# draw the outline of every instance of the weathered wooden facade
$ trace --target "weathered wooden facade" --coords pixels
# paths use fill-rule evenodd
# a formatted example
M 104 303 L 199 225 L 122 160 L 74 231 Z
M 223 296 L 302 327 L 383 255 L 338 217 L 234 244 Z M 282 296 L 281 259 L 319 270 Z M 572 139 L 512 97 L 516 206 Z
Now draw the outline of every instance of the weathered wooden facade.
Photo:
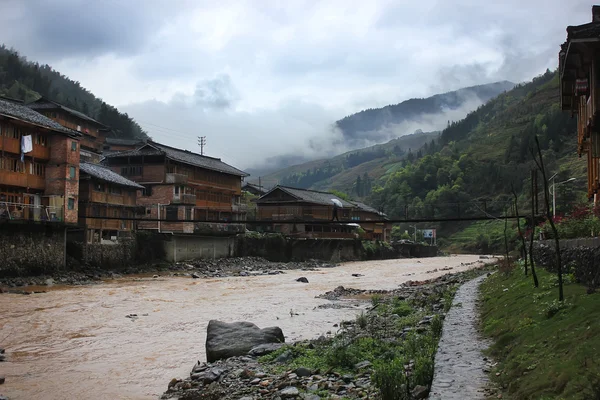
M 567 111 L 577 117 L 577 129 L 578 151 L 579 155 L 587 159 L 588 175 L 588 197 L 595 202 L 599 202 L 598 193 L 600 186 L 600 121 L 598 112 L 600 105 L 600 6 L 592 6 L 592 21 L 586 24 L 567 27 L 567 41 L 561 45 L 559 56 L 560 94 L 562 110 Z
M 73 224 L 77 222 L 78 176 L 79 172 L 79 145 L 80 133 L 64 127 L 15 100 L 0 97 L 0 218 L 8 220 L 45 221 Z M 31 150 L 23 152 L 31 139 Z
M 214 225 L 209 223 L 202 225 L 193 221 L 223 222 L 244 221 L 246 212 L 245 206 L 241 204 L 241 188 L 242 180 L 247 174 L 225 163 L 219 159 L 175 148 L 154 142 L 150 141 L 136 150 L 107 154 L 104 163 L 115 172 L 144 186 L 145 190 L 138 195 L 137 204 L 146 207 L 146 215 L 148 219 L 167 219 L 167 222 L 139 222 L 138 229 L 154 229 L 163 232 L 188 233 L 196 233 L 204 227 L 209 231 L 215 226 L 222 230 L 237 233 L 245 229 L 242 224 Z
M 79 197 L 79 219 L 78 223 L 85 231 L 85 236 L 87 243 L 101 243 L 105 241 L 114 241 L 123 236 L 128 237 L 135 228 L 134 221 L 128 219 L 136 217 L 136 206 L 137 190 L 144 190 L 144 187 L 119 175 L 106 167 L 96 164 L 82 162 L 80 166 Z
M 87 161 L 98 162 L 103 148 L 104 138 L 100 131 L 108 129 L 106 126 L 85 114 L 67 107 L 61 104 L 42 97 L 36 101 L 27 105 L 32 109 L 59 123 L 61 125 L 75 131 L 81 133 L 81 158 Z
M 281 223 L 272 224 L 274 230 L 285 234 L 300 237 L 317 238 L 321 237 L 332 238 L 356 238 L 359 225 L 365 232 L 367 239 L 390 241 L 391 224 L 387 223 L 385 215 L 362 203 L 346 201 L 330 193 L 282 186 L 277 186 L 256 200 L 257 208 L 257 220 L 262 221 L 274 222 L 281 221 Z M 337 208 L 338 220 L 333 221 L 334 216 L 334 200 L 343 206 Z M 286 222 L 286 221 L 302 221 L 294 223 Z M 327 221 L 333 222 L 327 224 L 323 224 Z
M 142 146 L 145 142 L 140 139 L 129 139 L 117 138 L 108 136 L 104 138 L 103 149 L 103 154 L 111 154 L 117 152 L 125 151 L 134 150 Z

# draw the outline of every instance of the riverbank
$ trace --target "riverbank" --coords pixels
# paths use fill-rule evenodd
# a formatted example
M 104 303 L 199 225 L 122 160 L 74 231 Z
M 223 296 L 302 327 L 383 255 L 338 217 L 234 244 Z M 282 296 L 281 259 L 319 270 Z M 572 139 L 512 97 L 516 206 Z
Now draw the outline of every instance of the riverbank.
M 199 362 L 193 367 L 189 379 L 173 379 L 162 399 L 256 399 L 299 398 L 317 400 L 322 398 L 335 399 L 365 399 L 380 398 L 392 400 L 427 398 L 434 373 L 434 360 L 445 314 L 450 308 L 454 294 L 459 286 L 476 276 L 488 272 L 483 267 L 469 271 L 447 275 L 423 281 L 409 281 L 392 290 L 363 290 L 339 287 L 318 297 L 336 301 L 360 298 L 370 301 L 368 309 L 351 320 L 341 321 L 333 336 L 322 336 L 315 340 L 303 341 L 287 344 L 270 354 L 260 357 L 251 354 L 210 363 Z
M 0 295 L 0 331 L 8 335 L 1 344 L 6 350 L 6 361 L 0 364 L 0 375 L 7 376 L 0 392 L 12 399 L 55 400 L 70 398 L 115 398 L 131 400 L 145 400 L 159 397 L 166 389 L 170 378 L 189 376 L 190 369 L 197 360 L 205 361 L 206 326 L 211 319 L 234 321 L 250 321 L 261 327 L 280 326 L 288 343 L 331 336 L 337 331 L 341 320 L 352 320 L 372 304 L 368 293 L 333 301 L 317 297 L 340 286 L 360 290 L 394 290 L 407 281 L 422 281 L 439 277 L 450 272 L 462 272 L 479 266 L 481 260 L 476 254 L 417 259 L 403 259 L 342 263 L 334 268 L 318 268 L 314 270 L 284 270 L 285 274 L 255 276 L 194 279 L 189 276 L 162 276 L 155 278 L 150 274 L 129 276 L 108 280 L 100 284 L 72 286 L 56 285 L 45 287 L 46 293 L 27 296 L 8 293 Z M 301 277 L 306 277 L 309 283 L 297 282 Z
M 600 363 L 595 355 L 600 347 L 600 293 L 587 294 L 587 287 L 576 283 L 572 275 L 565 275 L 564 302 L 558 302 L 558 291 L 556 274 L 552 274 L 541 268 L 536 268 L 540 286 L 534 289 L 531 276 L 525 277 L 520 267 L 509 273 L 496 273 L 482 284 L 481 293 L 482 332 L 494 341 L 488 353 L 498 362 L 490 375 L 493 381 L 502 391 L 502 398 L 507 399 L 593 399 L 600 398 Z
M 233 257 L 231 258 L 194 260 L 177 263 L 165 263 L 108 270 L 99 268 L 90 268 L 72 271 L 59 271 L 51 275 L 44 275 L 4 278 L 0 280 L 0 292 L 28 294 L 40 293 L 45 291 L 44 286 L 63 285 L 88 285 L 122 278 L 128 275 L 135 276 L 139 275 L 150 276 L 155 278 L 180 276 L 191 277 L 195 279 L 205 278 L 220 278 L 234 276 L 248 276 L 275 275 L 290 270 L 300 270 L 313 271 L 319 268 L 331 268 L 337 266 L 338 264 L 314 260 L 295 262 L 274 262 L 258 257 Z M 33 287 L 33 290 L 21 287 Z

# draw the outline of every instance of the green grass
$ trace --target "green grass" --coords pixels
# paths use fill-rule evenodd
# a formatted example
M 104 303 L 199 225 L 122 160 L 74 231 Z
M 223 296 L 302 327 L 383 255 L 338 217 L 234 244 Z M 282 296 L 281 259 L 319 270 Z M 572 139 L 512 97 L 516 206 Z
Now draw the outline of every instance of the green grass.
M 491 377 L 505 390 L 504 398 L 515 399 L 600 399 L 600 361 L 597 355 L 600 349 L 600 294 L 586 294 L 586 288 L 575 283 L 564 286 L 565 298 L 564 304 L 559 303 L 555 276 L 540 268 L 536 269 L 541 287 L 534 289 L 531 277 L 525 279 L 519 267 L 508 275 L 498 272 L 486 280 L 482 286 L 482 328 L 484 335 L 492 338 L 494 342 L 488 353 L 499 362 Z
M 447 240 L 448 245 L 445 250 L 451 252 L 460 252 L 493 253 L 498 253 L 502 254 L 504 251 L 504 221 L 498 220 L 490 220 L 486 221 L 478 221 L 471 224 L 462 230 L 451 235 Z M 517 242 L 516 231 L 516 226 L 511 221 L 508 226 L 508 231 L 509 249 L 512 250 Z

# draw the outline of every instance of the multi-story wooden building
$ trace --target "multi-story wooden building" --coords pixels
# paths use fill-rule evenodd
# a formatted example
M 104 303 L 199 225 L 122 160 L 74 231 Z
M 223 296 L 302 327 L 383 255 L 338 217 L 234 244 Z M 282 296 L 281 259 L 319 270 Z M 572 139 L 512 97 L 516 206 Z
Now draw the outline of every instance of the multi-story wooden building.
M 136 206 L 137 190 L 144 190 L 144 187 L 123 177 L 106 167 L 96 164 L 81 162 L 80 167 L 79 196 L 79 225 L 85 229 L 86 243 L 101 243 L 106 240 L 113 241 L 123 236 L 130 237 L 130 233 L 134 230 L 134 222 L 130 219 L 136 217 Z
M 362 203 L 346 201 L 331 193 L 283 186 L 277 186 L 256 200 L 257 208 L 257 220 L 269 222 L 275 231 L 294 236 L 316 238 L 320 237 L 333 238 L 353 238 L 357 236 L 356 228 L 360 226 L 365 232 L 367 239 L 388 241 L 390 239 L 391 225 L 387 222 L 384 214 Z M 337 208 L 337 220 L 334 221 L 334 202 L 342 205 Z M 293 223 L 284 221 L 297 221 Z
M 134 150 L 142 146 L 145 142 L 140 139 L 129 139 L 117 138 L 108 136 L 104 139 L 103 150 L 104 155 L 123 151 Z
M 57 122 L 61 125 L 81 133 L 82 134 L 81 143 L 81 158 L 87 161 L 98 162 L 103 148 L 104 137 L 100 131 L 108 129 L 106 126 L 85 114 L 67 107 L 61 104 L 42 97 L 36 101 L 28 104 L 30 108 Z
M 53 221 L 76 224 L 78 211 L 79 147 L 80 133 L 65 127 L 26 106 L 22 102 L 0 97 L 0 218 L 10 220 Z M 23 153 L 22 150 L 30 150 Z
M 146 144 L 135 150 L 121 152 L 107 155 L 103 162 L 115 172 L 144 186 L 145 190 L 137 197 L 137 204 L 146 207 L 146 215 L 148 219 L 169 220 L 161 222 L 148 221 L 138 223 L 138 229 L 156 229 L 162 232 L 187 233 L 203 233 L 204 228 L 209 228 L 213 225 L 195 223 L 194 221 L 228 222 L 245 220 L 245 208 L 241 203 L 241 185 L 246 173 L 225 163 L 217 158 L 209 157 L 157 143 L 149 140 Z M 243 225 L 229 224 L 217 228 L 237 232 L 243 230 Z
M 559 54 L 560 95 L 562 110 L 568 111 L 577 116 L 577 125 L 578 151 L 580 156 L 586 157 L 588 173 L 588 197 L 595 202 L 599 202 L 598 191 L 600 187 L 600 123 L 598 110 L 600 105 L 600 6 L 592 6 L 592 22 L 583 25 L 567 27 L 567 40 L 561 47 Z

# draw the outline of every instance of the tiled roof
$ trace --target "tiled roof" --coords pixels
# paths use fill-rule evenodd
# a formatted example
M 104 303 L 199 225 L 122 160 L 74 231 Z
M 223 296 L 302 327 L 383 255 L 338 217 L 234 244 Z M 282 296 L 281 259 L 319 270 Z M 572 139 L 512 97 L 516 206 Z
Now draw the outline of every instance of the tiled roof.
M 356 205 L 359 208 L 364 211 L 374 213 L 383 216 L 385 216 L 385 214 L 372 207 L 360 202 L 354 201 L 351 202 Z
M 81 133 L 62 126 L 53 120 L 20 103 L 2 98 L 0 98 L 0 114 L 9 117 L 29 123 L 45 128 L 58 132 L 73 136 L 81 136 Z
M 571 26 L 567 27 L 568 40 L 577 39 L 581 39 L 600 38 L 600 23 L 596 22 L 589 23 L 577 26 Z
M 106 158 L 113 158 L 126 156 L 153 155 L 163 154 L 168 158 L 177 161 L 211 170 L 242 177 L 249 176 L 247 173 L 225 163 L 219 159 L 201 155 L 185 150 L 178 149 L 150 141 L 147 144 L 136 150 L 126 151 L 107 155 Z
M 107 137 L 105 140 L 106 143 L 114 145 L 138 145 L 144 142 L 142 139 L 135 139 L 115 138 Z
M 81 119 L 89 121 L 101 126 L 105 126 L 105 125 L 83 113 L 65 106 L 61 104 L 43 97 L 38 100 L 32 103 L 27 106 L 35 110 L 52 109 L 60 109 Z
M 356 207 L 351 202 L 346 201 L 331 193 L 289 187 L 283 186 L 277 186 L 261 197 L 261 199 L 266 196 L 273 191 L 279 189 L 302 201 L 315 204 L 326 205 L 332 206 L 333 204 L 332 200 L 335 199 L 341 202 L 344 207 L 351 208 Z M 260 202 L 259 198 L 256 202 Z
M 122 186 L 132 187 L 138 189 L 144 189 L 144 187 L 126 178 L 103 166 L 96 164 L 81 162 L 80 165 L 80 171 L 85 173 L 95 178 L 115 184 Z

